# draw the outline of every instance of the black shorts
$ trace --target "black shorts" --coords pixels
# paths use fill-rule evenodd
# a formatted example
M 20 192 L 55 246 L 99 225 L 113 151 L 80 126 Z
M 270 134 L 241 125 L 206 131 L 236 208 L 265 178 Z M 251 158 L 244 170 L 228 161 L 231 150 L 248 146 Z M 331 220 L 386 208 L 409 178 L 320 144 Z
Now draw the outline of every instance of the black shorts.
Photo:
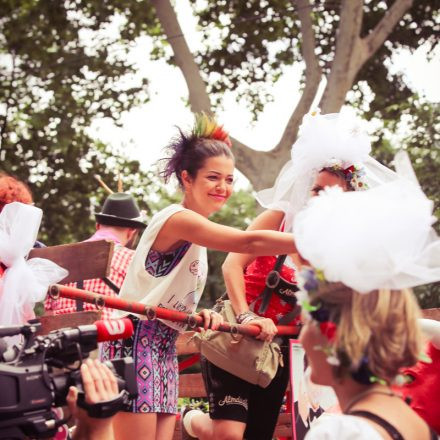
M 208 396 L 210 417 L 217 420 L 231 420 L 246 423 L 244 438 L 250 440 L 270 440 L 274 431 L 289 379 L 289 359 L 287 346 L 282 345 L 284 367 L 279 366 L 276 376 L 266 388 L 251 384 L 237 377 L 214 365 L 205 358 L 201 357 L 201 368 Z

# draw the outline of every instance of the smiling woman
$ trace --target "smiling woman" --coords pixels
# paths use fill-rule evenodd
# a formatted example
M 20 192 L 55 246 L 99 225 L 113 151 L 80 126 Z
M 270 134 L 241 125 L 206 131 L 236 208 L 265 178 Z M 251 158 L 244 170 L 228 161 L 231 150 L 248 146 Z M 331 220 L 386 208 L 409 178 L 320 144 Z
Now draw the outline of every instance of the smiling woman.
M 169 155 L 166 159 L 162 176 L 167 180 L 172 176 L 176 176 L 183 193 L 182 204 L 174 204 L 157 213 L 151 220 L 140 241 L 120 294 L 123 299 L 139 301 L 143 303 L 191 313 L 195 311 L 203 290 L 207 275 L 207 248 L 228 252 L 251 253 L 262 255 L 293 253 L 296 249 L 292 235 L 276 231 L 241 231 L 209 221 L 208 217 L 219 210 L 226 203 L 233 190 L 234 159 L 228 134 L 212 119 L 204 115 L 198 115 L 193 130 L 188 134 L 179 129 L 179 134 L 168 146 Z M 172 439 L 177 409 L 178 371 L 175 342 L 178 332 L 185 329 L 183 324 L 167 321 L 144 321 L 144 316 L 130 316 L 136 326 L 132 340 L 119 341 L 106 345 L 103 351 L 106 358 L 132 356 L 136 364 L 139 397 L 132 403 L 131 412 L 117 413 L 114 423 L 116 438 L 157 439 L 163 440 Z M 221 316 L 212 311 L 203 310 L 199 313 L 204 319 L 204 326 L 215 329 L 221 321 Z
M 211 214 L 219 210 L 232 194 L 233 188 L 233 178 L 234 164 L 233 159 L 222 155 L 208 158 L 199 170 L 195 179 L 192 179 L 187 170 L 182 171 L 182 179 L 186 196 L 184 206 L 197 212 L 199 212 L 207 217 Z

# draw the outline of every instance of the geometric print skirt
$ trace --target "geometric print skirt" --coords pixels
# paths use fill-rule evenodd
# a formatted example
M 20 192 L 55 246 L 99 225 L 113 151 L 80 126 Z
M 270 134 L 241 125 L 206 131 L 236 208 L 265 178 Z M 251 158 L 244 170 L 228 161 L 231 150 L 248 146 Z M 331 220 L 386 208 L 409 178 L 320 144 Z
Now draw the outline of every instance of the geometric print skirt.
M 128 339 L 105 342 L 101 348 L 101 360 L 110 360 L 130 356 L 134 358 L 138 390 L 138 397 L 132 401 L 130 412 L 137 413 L 159 413 L 176 414 L 179 382 L 178 363 L 175 343 L 179 332 L 167 326 L 158 320 L 141 320 L 132 315 L 127 316 L 133 321 L 134 331 L 133 336 Z

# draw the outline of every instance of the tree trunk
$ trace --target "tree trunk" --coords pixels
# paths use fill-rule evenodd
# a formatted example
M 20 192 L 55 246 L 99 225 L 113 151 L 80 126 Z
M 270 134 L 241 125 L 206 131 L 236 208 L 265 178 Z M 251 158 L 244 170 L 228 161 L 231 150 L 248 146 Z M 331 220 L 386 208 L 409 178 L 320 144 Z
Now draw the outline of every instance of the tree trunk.
M 324 93 L 319 105 L 323 114 L 339 111 L 345 101 L 347 92 L 351 89 L 361 67 L 381 46 L 406 11 L 411 7 L 413 0 L 395 0 L 374 29 L 364 38 L 360 38 L 363 14 L 363 0 L 342 0 L 340 20 L 334 57 Z M 236 139 L 232 138 L 234 154 L 236 158 L 236 166 L 250 181 L 256 190 L 271 186 L 283 165 L 290 157 L 290 149 L 297 137 L 298 129 L 304 115 L 308 112 L 316 94 L 322 75 L 316 52 L 316 46 L 311 17 L 312 5 L 309 0 L 291 0 L 297 10 L 300 21 L 302 38 L 302 53 L 305 63 L 305 86 L 304 91 L 289 120 L 278 144 L 271 152 L 260 152 L 253 150 Z M 206 87 L 194 58 L 186 42 L 170 0 L 152 0 L 159 20 L 173 50 L 176 62 L 183 74 L 189 90 L 189 101 L 193 112 L 204 111 L 211 114 L 212 108 Z
M 155 7 L 157 16 L 167 37 L 168 41 L 172 48 L 174 55 L 175 62 L 182 72 L 188 87 L 190 107 L 193 112 L 202 112 L 211 113 L 211 103 L 206 89 L 206 85 L 201 76 L 199 68 L 194 59 L 194 57 L 187 44 L 181 28 L 179 24 L 174 10 L 169 0 L 151 0 Z
M 334 57 L 326 88 L 320 103 L 322 114 L 338 112 L 344 103 L 347 92 L 351 89 L 358 73 L 362 66 L 373 56 L 408 9 L 412 6 L 413 0 L 396 0 L 376 26 L 364 39 L 359 38 L 362 24 L 363 6 L 363 0 L 344 0 L 341 6 L 341 15 Z
M 212 106 L 207 92 L 206 85 L 201 76 L 199 68 L 187 44 L 178 21 L 175 11 L 169 0 L 151 0 L 155 7 L 157 16 L 172 48 L 177 66 L 180 68 L 187 84 L 189 93 L 189 100 L 192 112 L 201 112 L 212 113 Z M 261 180 L 259 180 L 262 166 L 262 164 L 270 162 L 265 158 L 267 153 L 257 152 L 232 137 L 233 149 L 236 160 L 236 167 L 247 176 L 255 187 L 259 187 Z M 270 180 L 264 177 L 264 185 Z

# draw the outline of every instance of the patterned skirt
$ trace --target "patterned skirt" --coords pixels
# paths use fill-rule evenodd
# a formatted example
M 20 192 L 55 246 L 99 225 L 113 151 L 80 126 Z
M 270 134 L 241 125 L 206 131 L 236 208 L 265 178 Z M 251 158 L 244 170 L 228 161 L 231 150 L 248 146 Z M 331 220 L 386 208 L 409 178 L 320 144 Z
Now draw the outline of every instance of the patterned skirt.
M 134 358 L 139 397 L 132 402 L 130 412 L 137 413 L 160 413 L 177 414 L 177 406 L 179 379 L 178 366 L 175 341 L 178 335 L 177 331 L 167 326 L 158 320 L 140 320 L 132 315 L 128 317 L 133 320 L 134 330 L 132 338 L 102 343 L 101 352 L 101 360 L 110 360 L 130 356 Z

